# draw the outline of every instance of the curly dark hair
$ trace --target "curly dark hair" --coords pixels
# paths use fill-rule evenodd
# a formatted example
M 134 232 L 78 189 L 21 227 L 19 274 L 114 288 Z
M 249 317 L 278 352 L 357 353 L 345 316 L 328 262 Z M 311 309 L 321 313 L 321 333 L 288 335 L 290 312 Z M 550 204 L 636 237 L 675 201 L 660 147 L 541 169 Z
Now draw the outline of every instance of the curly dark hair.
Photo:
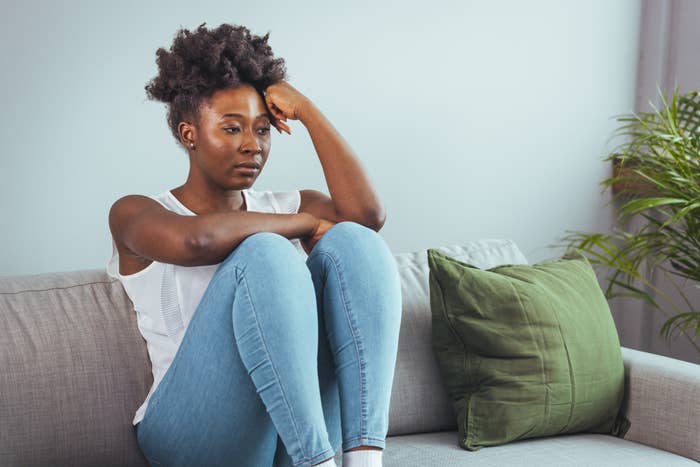
M 252 85 L 262 97 L 266 87 L 275 82 L 286 78 L 286 68 L 283 58 L 274 58 L 271 48 L 267 43 L 270 32 L 261 37 L 251 34 L 248 28 L 239 25 L 223 24 L 212 30 L 205 29 L 206 22 L 198 26 L 194 33 L 182 28 L 177 32 L 169 51 L 161 47 L 156 51 L 159 74 L 144 87 L 150 99 L 167 103 L 167 120 L 174 138 L 179 142 L 178 124 L 182 121 L 192 121 L 198 127 L 200 105 L 205 101 L 217 90 L 236 86 L 246 83 Z

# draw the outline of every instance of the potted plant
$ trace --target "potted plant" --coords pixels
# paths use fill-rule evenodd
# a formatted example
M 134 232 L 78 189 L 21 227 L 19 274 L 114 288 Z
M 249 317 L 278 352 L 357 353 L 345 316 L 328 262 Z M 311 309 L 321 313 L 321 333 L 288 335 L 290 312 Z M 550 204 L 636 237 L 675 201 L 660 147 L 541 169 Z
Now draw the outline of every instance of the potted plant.
M 659 333 L 668 340 L 676 330 L 676 336 L 684 334 L 700 353 L 700 304 L 689 301 L 687 287 L 700 287 L 700 94 L 696 91 L 680 95 L 675 89 L 670 103 L 661 93 L 662 109 L 653 106 L 653 112 L 629 114 L 616 118 L 621 124 L 612 136 L 625 139 L 604 160 L 613 164 L 613 175 L 599 183 L 606 189 L 611 187 L 617 217 L 611 233 L 589 233 L 570 231 L 561 239 L 564 246 L 579 248 L 589 259 L 596 269 L 606 271 L 607 288 L 604 293 L 608 299 L 618 296 L 631 296 L 644 300 L 668 317 Z M 663 275 L 679 293 L 681 300 L 674 300 L 650 279 L 654 273 Z M 638 228 L 624 227 L 633 217 L 642 223 Z

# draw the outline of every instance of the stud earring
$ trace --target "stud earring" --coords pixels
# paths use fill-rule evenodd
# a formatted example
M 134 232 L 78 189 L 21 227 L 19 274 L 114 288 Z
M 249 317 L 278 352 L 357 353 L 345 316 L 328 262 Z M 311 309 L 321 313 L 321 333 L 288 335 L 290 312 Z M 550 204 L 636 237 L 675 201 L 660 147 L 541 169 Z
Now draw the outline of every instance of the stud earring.
M 193 150 L 195 147 L 196 146 L 192 143 L 190 143 L 190 146 Z

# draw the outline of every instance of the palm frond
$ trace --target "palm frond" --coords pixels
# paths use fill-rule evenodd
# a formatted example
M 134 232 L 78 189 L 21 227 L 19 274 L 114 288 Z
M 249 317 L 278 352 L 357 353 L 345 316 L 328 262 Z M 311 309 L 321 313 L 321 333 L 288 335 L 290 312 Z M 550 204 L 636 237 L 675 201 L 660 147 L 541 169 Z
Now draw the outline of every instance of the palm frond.
M 567 230 L 557 247 L 578 247 L 597 270 L 606 270 L 604 292 L 608 299 L 616 297 L 633 297 L 651 305 L 653 309 L 670 317 L 662 326 L 661 333 L 666 339 L 684 334 L 700 353 L 700 346 L 696 343 L 700 330 L 700 314 L 673 278 L 678 278 L 694 287 L 700 287 L 700 91 L 694 91 L 680 95 L 676 88 L 668 100 L 659 89 L 660 99 L 659 107 L 652 105 L 652 111 L 632 113 L 616 116 L 618 126 L 612 133 L 610 141 L 618 141 L 603 160 L 614 163 L 619 169 L 598 184 L 604 189 L 620 186 L 621 190 L 614 192 L 609 203 L 615 203 L 616 224 L 610 233 L 591 233 Z M 663 272 L 683 300 L 680 304 L 653 283 L 651 279 L 656 271 Z M 634 230 L 621 226 L 631 218 L 640 218 L 644 223 Z M 649 187 L 649 192 L 639 193 L 638 187 Z

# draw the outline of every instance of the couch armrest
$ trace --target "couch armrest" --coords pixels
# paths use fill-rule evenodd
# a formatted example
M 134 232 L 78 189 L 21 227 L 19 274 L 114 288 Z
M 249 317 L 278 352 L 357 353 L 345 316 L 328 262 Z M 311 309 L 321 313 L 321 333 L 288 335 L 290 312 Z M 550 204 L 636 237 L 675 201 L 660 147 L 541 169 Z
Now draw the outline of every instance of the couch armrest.
M 700 365 L 625 347 L 621 347 L 625 371 L 625 394 L 622 407 L 622 411 L 630 421 L 631 425 L 624 438 L 678 454 L 700 462 Z

